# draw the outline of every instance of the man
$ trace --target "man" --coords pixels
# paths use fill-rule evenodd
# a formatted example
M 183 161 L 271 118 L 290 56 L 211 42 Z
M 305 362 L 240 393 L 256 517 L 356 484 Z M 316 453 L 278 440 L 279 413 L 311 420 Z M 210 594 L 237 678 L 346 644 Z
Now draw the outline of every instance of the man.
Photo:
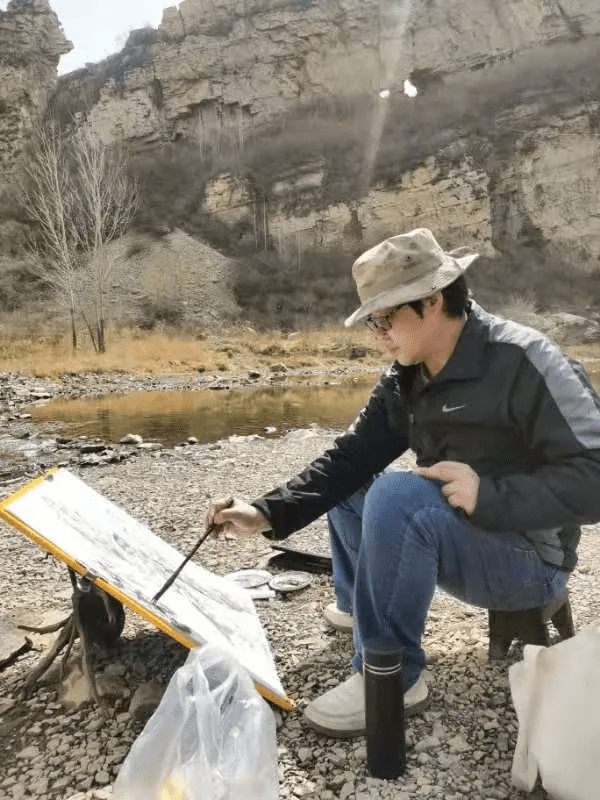
M 228 511 L 220 501 L 212 505 L 207 518 L 238 533 L 262 532 L 273 538 L 283 538 L 328 511 L 336 604 L 325 613 L 332 625 L 354 628 L 354 675 L 307 706 L 306 716 L 315 729 L 336 737 L 363 734 L 365 719 L 361 650 L 366 637 L 389 634 L 404 648 L 405 713 L 414 713 L 426 703 L 427 688 L 421 675 L 426 659 L 420 643 L 435 585 L 468 603 L 500 610 L 525 609 L 547 603 L 562 591 L 575 564 L 580 524 L 600 520 L 600 403 L 580 366 L 564 356 L 540 333 L 489 314 L 470 300 L 463 272 L 478 256 L 464 248 L 447 254 L 428 229 L 418 229 L 386 240 L 360 256 L 352 267 L 361 305 L 346 321 L 346 326 L 364 320 L 392 361 L 353 426 L 303 472 L 279 488 L 248 504 L 238 500 Z M 419 464 L 415 472 L 385 470 L 391 462 L 411 447 Z

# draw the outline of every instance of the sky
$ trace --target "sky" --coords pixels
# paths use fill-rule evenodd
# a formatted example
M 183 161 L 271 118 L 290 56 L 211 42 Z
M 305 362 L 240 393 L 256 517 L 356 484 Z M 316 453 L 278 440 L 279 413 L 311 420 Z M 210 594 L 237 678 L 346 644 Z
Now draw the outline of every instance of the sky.
M 157 27 L 161 21 L 163 8 L 179 4 L 177 0 L 81 0 L 49 0 L 50 5 L 57 15 L 67 39 L 72 42 L 74 49 L 68 54 L 61 57 L 58 70 L 59 74 L 72 71 L 84 66 L 86 62 L 95 63 L 120 50 L 124 44 L 130 31 L 147 26 Z M 5 10 L 8 0 L 0 0 L 0 9 Z

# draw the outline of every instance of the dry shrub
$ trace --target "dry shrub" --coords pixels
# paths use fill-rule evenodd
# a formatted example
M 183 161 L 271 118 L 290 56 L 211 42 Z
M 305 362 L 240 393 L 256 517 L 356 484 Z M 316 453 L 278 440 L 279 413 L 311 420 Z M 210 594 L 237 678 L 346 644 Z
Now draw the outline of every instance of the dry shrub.
M 307 251 L 302 254 L 301 263 L 286 263 L 275 253 L 262 253 L 256 256 L 247 256 L 240 260 L 240 267 L 235 288 L 235 298 L 245 317 L 255 326 L 262 329 L 280 328 L 285 331 L 303 328 L 313 329 L 322 325 L 340 323 L 357 305 L 356 291 L 351 277 L 350 268 L 351 259 L 346 254 L 322 253 Z
M 507 302 L 498 309 L 499 314 L 509 319 L 524 325 L 535 328 L 540 328 L 544 316 L 538 313 L 535 298 L 531 292 L 527 295 L 512 295 Z

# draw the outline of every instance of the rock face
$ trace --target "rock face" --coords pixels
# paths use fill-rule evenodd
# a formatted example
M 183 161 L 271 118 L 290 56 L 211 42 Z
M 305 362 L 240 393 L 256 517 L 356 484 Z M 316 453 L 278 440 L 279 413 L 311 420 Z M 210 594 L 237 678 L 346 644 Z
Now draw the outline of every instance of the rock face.
M 425 224 L 437 230 L 447 245 L 475 242 L 488 254 L 502 252 L 513 258 L 534 244 L 539 253 L 569 267 L 591 269 L 600 257 L 600 221 L 590 211 L 600 201 L 598 128 L 600 6 L 593 0 L 506 0 L 399 2 L 395 0 L 279 1 L 188 0 L 165 10 L 160 28 L 133 34 L 124 50 L 96 73 L 75 73 L 61 81 L 58 98 L 89 96 L 83 87 L 95 85 L 94 101 L 86 107 L 87 120 L 108 141 L 124 138 L 143 147 L 186 140 L 194 142 L 205 156 L 220 152 L 225 169 L 214 169 L 203 187 L 202 210 L 239 235 L 244 228 L 258 244 L 275 248 L 286 262 L 301 265 L 307 254 L 322 249 L 351 254 L 400 229 Z M 413 101 L 401 91 L 407 77 L 419 89 Z
M 11 278 L 11 274 L 19 272 L 25 230 L 18 213 L 19 204 L 16 177 L 22 160 L 23 150 L 32 127 L 46 111 L 48 100 L 56 85 L 59 57 L 72 49 L 71 43 L 66 40 L 59 22 L 46 0 L 11 0 L 5 11 L 0 10 L 0 299 L 5 307 L 13 305 L 17 291 L 13 286 L 21 281 L 19 277 Z
M 240 147 L 254 127 L 275 116 L 292 111 L 301 101 L 347 98 L 384 89 L 401 91 L 403 80 L 413 74 L 422 85 L 456 73 L 486 68 L 532 49 L 600 34 L 600 9 L 593 0 L 565 3 L 558 0 L 475 0 L 467 5 L 461 0 L 340 0 L 273 0 L 216 1 L 184 0 L 178 6 L 165 9 L 158 31 L 136 31 L 118 58 L 89 115 L 90 123 L 108 139 L 169 139 L 190 135 L 202 143 L 213 144 L 215 135 L 236 138 Z M 62 91 L 69 92 L 88 76 L 77 72 L 62 82 Z
M 66 40 L 57 17 L 46 0 L 11 0 L 5 12 L 0 10 L 0 198 L 7 189 L 6 183 L 12 174 L 22 152 L 24 142 L 31 127 L 46 111 L 49 96 L 56 86 L 59 57 L 72 49 L 71 43 Z
M 185 229 L 235 253 L 270 250 L 310 286 L 321 274 L 315 255 L 347 260 L 385 236 L 423 224 L 435 230 L 444 246 L 471 244 L 507 269 L 493 277 L 498 289 L 521 291 L 524 270 L 542 287 L 569 270 L 589 281 L 600 260 L 599 169 L 600 161 L 600 7 L 595 0 L 288 0 L 185 0 L 164 11 L 161 26 L 133 32 L 121 53 L 60 79 L 51 103 L 58 113 L 76 113 L 108 142 L 125 141 L 152 166 L 145 178 L 160 222 Z M 406 78 L 419 90 L 414 99 L 403 93 Z M 31 13 L 45 1 L 19 2 Z M 66 45 L 55 36 L 52 59 Z M 171 198 L 162 186 L 172 174 Z

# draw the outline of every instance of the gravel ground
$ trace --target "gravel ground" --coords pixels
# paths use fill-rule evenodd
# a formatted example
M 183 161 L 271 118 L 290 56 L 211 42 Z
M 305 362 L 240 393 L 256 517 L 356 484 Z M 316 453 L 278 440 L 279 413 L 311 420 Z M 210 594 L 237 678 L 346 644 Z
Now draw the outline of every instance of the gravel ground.
M 517 731 L 508 682 L 508 666 L 521 657 L 518 645 L 503 662 L 490 663 L 487 658 L 487 616 L 484 610 L 466 606 L 441 593 L 435 596 L 427 626 L 425 644 L 430 663 L 426 676 L 430 692 L 429 710 L 407 722 L 408 765 L 405 775 L 397 781 L 372 780 L 365 771 L 365 739 L 334 740 L 318 735 L 306 726 L 302 712 L 308 701 L 350 675 L 351 639 L 327 628 L 322 616 L 323 607 L 333 599 L 330 575 L 314 574 L 312 584 L 301 591 L 256 602 L 284 688 L 297 703 L 293 712 L 276 712 L 281 797 L 344 800 L 431 798 L 482 800 L 547 796 L 541 789 L 528 796 L 510 786 L 510 772 Z M 188 652 L 130 611 L 121 644 L 113 652 L 96 658 L 96 673 L 111 686 L 111 714 L 104 716 L 90 704 L 68 709 L 58 700 L 55 669 L 28 700 L 20 698 L 20 687 L 27 672 L 41 656 L 39 651 L 28 652 L 0 674 L 0 800 L 110 798 L 111 786 L 130 747 L 142 729 L 148 712 L 135 707 L 140 688 L 161 690 Z M 197 540 L 209 499 L 231 493 L 250 499 L 300 469 L 331 442 L 336 432 L 313 428 L 291 432 L 283 437 L 235 437 L 210 445 L 198 444 L 154 451 L 131 450 L 120 460 L 86 467 L 73 450 L 62 450 L 27 433 L 30 448 L 3 470 L 2 496 L 7 496 L 40 470 L 40 464 L 66 463 L 70 470 L 183 552 Z M 71 589 L 65 567 L 8 525 L 1 523 L 0 571 L 2 591 L 0 634 L 16 623 L 47 624 L 69 613 Z M 596 527 L 586 527 L 581 541 L 580 564 L 569 583 L 575 624 L 580 629 L 599 619 L 600 542 Z M 261 538 L 207 540 L 198 557 L 202 564 L 220 575 L 239 568 L 280 568 L 267 564 L 272 552 L 268 540 Z M 20 440 L 18 409 L 35 392 L 56 395 L 60 388 L 55 383 L 2 377 L 4 411 L 0 429 L 0 452 L 15 455 L 9 446 Z M 297 544 L 326 554 L 328 548 L 325 521 L 319 520 L 292 538 Z M 47 647 L 54 635 L 28 634 L 37 647 Z M 69 663 L 76 662 L 77 645 Z

